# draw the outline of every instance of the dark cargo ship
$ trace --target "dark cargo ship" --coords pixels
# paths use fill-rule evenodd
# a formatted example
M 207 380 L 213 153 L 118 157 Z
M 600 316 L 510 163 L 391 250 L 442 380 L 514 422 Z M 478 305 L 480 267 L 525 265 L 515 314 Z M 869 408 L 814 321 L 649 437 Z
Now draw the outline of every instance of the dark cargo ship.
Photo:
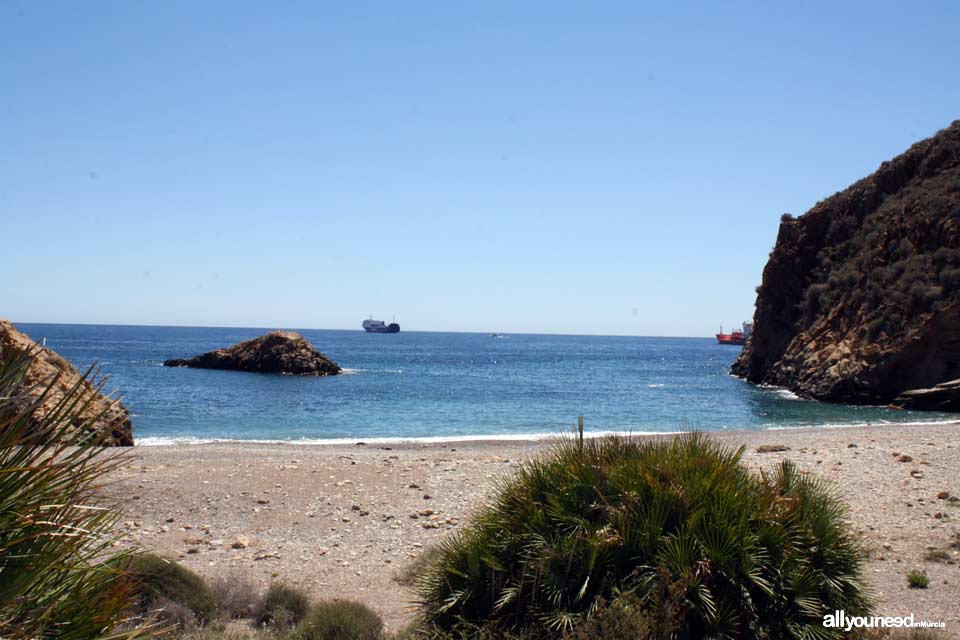
M 371 316 L 371 318 L 363 321 L 362 326 L 367 333 L 398 333 L 400 330 L 400 326 L 395 322 L 387 324 L 380 320 L 374 320 Z

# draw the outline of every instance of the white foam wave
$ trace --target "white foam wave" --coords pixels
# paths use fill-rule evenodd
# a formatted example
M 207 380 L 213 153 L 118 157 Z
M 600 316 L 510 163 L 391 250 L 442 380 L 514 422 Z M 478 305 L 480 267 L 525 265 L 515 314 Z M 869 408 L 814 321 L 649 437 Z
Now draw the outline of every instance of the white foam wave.
M 830 423 L 806 425 L 779 425 L 765 426 L 756 431 L 782 431 L 824 429 L 864 428 L 875 427 L 888 427 L 893 426 L 910 428 L 915 427 L 945 425 L 960 425 L 960 420 L 953 418 L 945 418 L 937 420 L 923 420 L 899 422 L 879 419 L 867 422 L 847 423 Z
M 136 438 L 136 446 L 148 447 L 157 446 L 186 446 L 215 444 L 317 446 L 354 445 L 359 442 L 371 445 L 414 444 L 436 444 L 466 442 L 544 442 L 565 434 L 560 431 L 550 432 L 503 434 L 476 434 L 452 436 L 348 438 L 344 437 L 334 438 L 241 439 L 231 438 L 165 437 L 152 436 Z M 960 421 L 952 417 L 938 420 L 901 422 L 878 420 L 869 422 L 802 425 L 768 425 L 753 429 L 724 425 L 719 431 L 727 432 L 740 430 L 745 433 L 771 431 L 860 428 L 893 426 L 904 427 L 916 427 L 936 425 L 960 425 Z M 607 430 L 584 433 L 586 438 L 595 438 L 613 435 L 631 436 L 676 435 L 690 430 L 649 431 L 627 430 Z
M 400 369 L 370 369 L 348 368 L 341 368 L 341 375 L 354 375 L 364 373 L 379 373 L 402 374 L 404 370 Z
M 647 384 L 646 386 L 649 388 L 662 388 L 666 386 L 664 383 L 656 383 L 654 384 Z
M 805 399 L 795 393 L 785 388 L 773 385 L 763 384 L 758 385 L 759 388 L 772 393 L 772 394 L 784 399 L 801 401 Z
M 335 438 L 265 439 L 200 438 L 194 437 L 136 437 L 135 446 L 186 446 L 212 444 L 252 444 L 301 446 L 306 445 L 354 445 L 360 441 L 368 445 L 387 444 L 426 444 L 468 442 L 540 442 L 554 439 L 563 434 L 559 432 L 536 433 L 411 437 Z M 682 433 L 681 431 L 612 431 L 587 432 L 583 435 L 587 438 L 603 437 L 612 435 L 629 436 L 666 435 Z

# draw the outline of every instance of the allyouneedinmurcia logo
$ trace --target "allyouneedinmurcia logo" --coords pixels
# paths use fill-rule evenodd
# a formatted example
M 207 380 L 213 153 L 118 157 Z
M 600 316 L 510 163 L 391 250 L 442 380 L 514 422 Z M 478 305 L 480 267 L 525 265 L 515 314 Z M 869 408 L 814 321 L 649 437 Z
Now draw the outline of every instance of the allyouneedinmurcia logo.
M 831 614 L 823 615 L 823 626 L 827 628 L 838 628 L 848 632 L 855 628 L 920 628 L 941 629 L 945 627 L 943 621 L 916 621 L 913 612 L 907 616 L 849 616 L 842 610 L 836 610 Z

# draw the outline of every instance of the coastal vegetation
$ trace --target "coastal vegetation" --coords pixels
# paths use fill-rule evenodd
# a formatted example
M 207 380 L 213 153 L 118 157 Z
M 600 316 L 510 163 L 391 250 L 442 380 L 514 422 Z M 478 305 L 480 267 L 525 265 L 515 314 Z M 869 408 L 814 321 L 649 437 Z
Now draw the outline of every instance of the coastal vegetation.
M 0 348 L 0 637 L 12 639 L 42 639 L 83 640 L 107 634 L 128 617 L 134 584 L 110 557 L 118 511 L 103 498 L 99 490 L 106 474 L 123 462 L 123 455 L 105 454 L 99 444 L 112 436 L 113 429 L 92 427 L 104 420 L 105 405 L 94 411 L 102 384 L 91 383 L 92 371 L 74 379 L 69 388 L 62 390 L 62 372 L 49 379 L 28 382 L 28 373 L 41 351 L 9 348 Z M 148 632 L 142 628 L 114 637 L 134 637 Z M 124 412 L 116 414 L 116 421 L 127 420 Z
M 926 571 L 914 569 L 908 572 L 906 576 L 909 587 L 915 589 L 926 589 L 929 585 L 929 578 Z
M 550 454 L 523 467 L 464 531 L 446 541 L 418 581 L 424 625 L 437 631 L 477 637 L 491 631 L 529 638 L 548 638 L 577 633 L 578 626 L 604 615 L 619 624 L 648 629 L 641 637 L 771 637 L 786 638 L 823 637 L 822 612 L 842 609 L 856 616 L 870 608 L 861 576 L 863 554 L 844 522 L 845 508 L 821 482 L 801 473 L 787 460 L 769 474 L 754 476 L 739 462 L 742 451 L 727 450 L 699 433 L 645 443 L 616 437 L 562 441 Z
M 258 625 L 282 628 L 290 627 L 302 621 L 310 609 L 310 602 L 306 594 L 294 588 L 281 584 L 272 584 L 257 608 L 256 620 Z
M 174 561 L 149 553 L 140 553 L 124 558 L 123 568 L 133 581 L 136 598 L 136 608 L 141 616 L 155 615 L 161 622 L 178 626 L 202 625 L 213 619 L 217 606 L 212 590 L 201 577 Z

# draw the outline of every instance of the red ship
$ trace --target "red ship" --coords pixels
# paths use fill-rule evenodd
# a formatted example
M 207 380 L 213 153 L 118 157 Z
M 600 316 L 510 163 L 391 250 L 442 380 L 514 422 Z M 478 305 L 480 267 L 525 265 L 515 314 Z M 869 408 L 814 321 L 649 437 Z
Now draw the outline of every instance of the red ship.
M 730 334 L 723 333 L 723 328 L 721 324 L 720 332 L 715 336 L 719 344 L 734 345 L 744 345 L 752 330 L 752 323 L 743 322 L 742 330 L 735 330 Z

